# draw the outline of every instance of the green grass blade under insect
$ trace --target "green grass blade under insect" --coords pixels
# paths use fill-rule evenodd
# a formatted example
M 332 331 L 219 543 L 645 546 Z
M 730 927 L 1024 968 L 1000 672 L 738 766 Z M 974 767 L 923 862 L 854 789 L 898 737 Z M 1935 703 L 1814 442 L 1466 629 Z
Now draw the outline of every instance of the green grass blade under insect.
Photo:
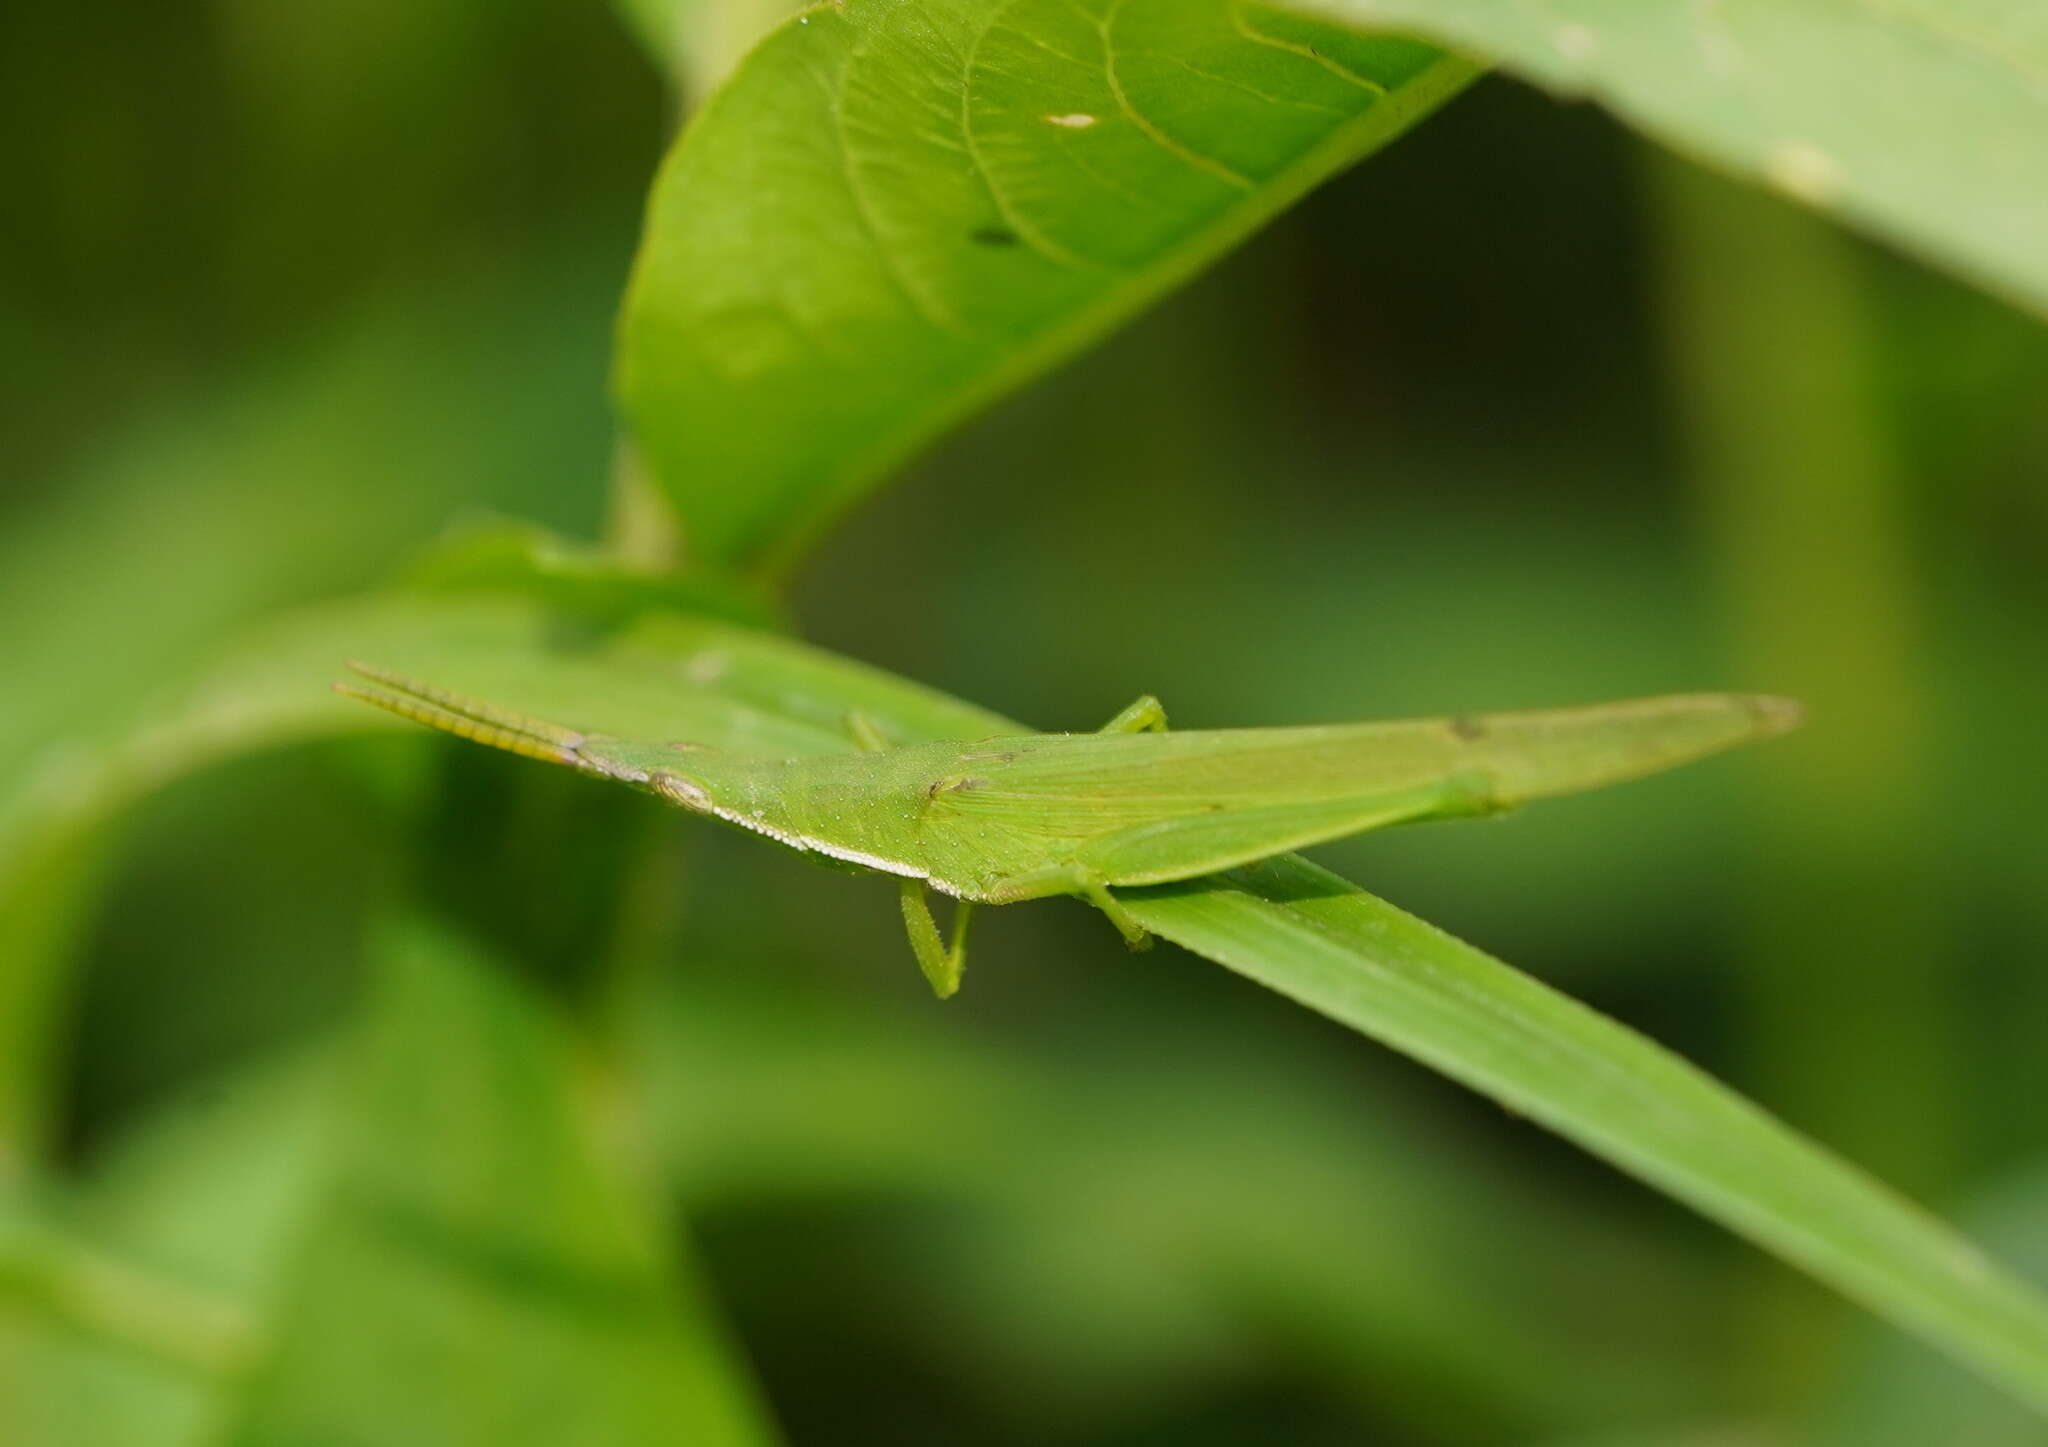
M 1287 857 L 1226 878 L 1124 894 L 1125 904 L 1148 928 L 1427 1064 L 1541 1123 L 1801 1268 L 2048 1411 L 2048 1305 L 1934 1218 L 1648 1039 L 1305 861 Z

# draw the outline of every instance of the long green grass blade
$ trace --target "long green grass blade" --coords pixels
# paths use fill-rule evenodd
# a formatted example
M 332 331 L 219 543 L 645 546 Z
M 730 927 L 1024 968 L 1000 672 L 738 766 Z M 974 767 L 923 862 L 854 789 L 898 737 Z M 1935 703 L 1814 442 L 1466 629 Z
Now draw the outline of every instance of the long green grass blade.
M 1431 1066 L 1527 1115 L 1796 1265 L 2048 1410 L 2048 1307 L 1947 1227 L 1657 1044 L 1306 861 L 1284 857 L 1231 877 L 1125 894 L 1125 903 L 1149 928 Z
M 2040 1420 L 2025 1408 L 1950 1362 L 1915 1349 L 1915 1343 L 1872 1321 L 1840 1374 L 1842 1390 L 1832 1393 L 1811 1438 L 1814 1447 L 1917 1447 L 1923 1443 L 1952 1442 L 1977 1447 L 2033 1447 L 2043 1439 Z M 1964 1206 L 1964 1222 L 2035 1282 L 2048 1281 L 2048 1161 L 2036 1155 L 2020 1170 L 1999 1178 L 1988 1190 L 1979 1189 Z

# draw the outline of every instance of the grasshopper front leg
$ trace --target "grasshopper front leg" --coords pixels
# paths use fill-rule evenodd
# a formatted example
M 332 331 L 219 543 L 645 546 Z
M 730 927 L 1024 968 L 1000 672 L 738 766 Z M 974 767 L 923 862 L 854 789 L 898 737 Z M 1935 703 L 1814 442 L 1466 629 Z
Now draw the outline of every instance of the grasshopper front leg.
M 900 905 L 909 941 L 921 970 L 939 999 L 951 998 L 959 988 L 964 971 L 966 938 L 973 908 L 969 901 L 959 900 L 956 905 L 950 942 L 943 942 L 927 900 L 925 883 L 920 879 L 904 878 L 899 881 Z M 847 715 L 846 726 L 860 752 L 879 752 L 890 746 L 877 721 L 858 709 Z
M 900 902 L 909 940 L 920 967 L 938 999 L 946 999 L 957 993 L 964 972 L 966 938 L 973 907 L 967 900 L 956 902 L 950 943 L 943 943 L 929 906 L 923 881 L 908 878 L 900 880 Z
M 1166 732 L 1168 727 L 1166 713 L 1159 699 L 1151 694 L 1140 696 L 1111 719 L 1098 732 L 1105 734 L 1118 734 L 1151 731 Z

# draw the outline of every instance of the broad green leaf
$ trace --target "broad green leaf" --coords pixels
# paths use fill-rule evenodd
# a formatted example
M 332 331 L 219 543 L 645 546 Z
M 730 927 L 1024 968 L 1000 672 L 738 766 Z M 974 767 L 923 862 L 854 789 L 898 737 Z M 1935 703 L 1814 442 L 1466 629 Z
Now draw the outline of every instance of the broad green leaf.
M 1471 65 L 1410 41 L 1350 34 L 1235 0 L 849 0 L 806 12 L 755 49 L 688 128 L 658 177 L 623 324 L 618 386 L 654 476 L 680 508 L 689 545 L 712 561 L 768 570 L 783 568 L 827 521 L 943 427 L 1071 354 L 1197 270 L 1328 175 L 1390 140 L 1471 78 Z
M 599 1101 L 568 1038 L 540 1001 L 449 935 L 415 923 L 393 931 L 382 946 L 368 1027 L 353 1056 L 332 1188 L 305 1237 L 269 1359 L 246 1386 L 228 1442 L 343 1441 L 362 1443 L 532 1444 L 765 1443 L 772 1437 L 701 1315 L 681 1298 L 681 1277 L 655 1217 L 606 1143 Z
M 1366 28 L 1412 31 L 1490 58 L 1562 93 L 1591 96 L 1660 141 L 1847 219 L 2042 313 L 2048 312 L 2048 12 L 2030 0 L 1714 0 L 1710 3 L 1645 0 L 1285 0 L 1294 9 Z

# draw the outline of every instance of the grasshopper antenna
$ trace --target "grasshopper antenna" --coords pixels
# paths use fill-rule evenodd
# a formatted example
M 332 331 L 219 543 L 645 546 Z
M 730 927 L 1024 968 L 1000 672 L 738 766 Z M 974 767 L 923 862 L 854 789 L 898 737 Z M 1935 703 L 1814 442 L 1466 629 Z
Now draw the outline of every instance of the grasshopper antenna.
M 334 692 L 377 706 L 407 719 L 469 740 L 538 760 L 574 766 L 582 765 L 580 750 L 586 739 L 581 733 L 438 688 L 382 668 L 351 660 L 347 667 L 371 682 L 371 686 L 347 681 L 332 684 Z

